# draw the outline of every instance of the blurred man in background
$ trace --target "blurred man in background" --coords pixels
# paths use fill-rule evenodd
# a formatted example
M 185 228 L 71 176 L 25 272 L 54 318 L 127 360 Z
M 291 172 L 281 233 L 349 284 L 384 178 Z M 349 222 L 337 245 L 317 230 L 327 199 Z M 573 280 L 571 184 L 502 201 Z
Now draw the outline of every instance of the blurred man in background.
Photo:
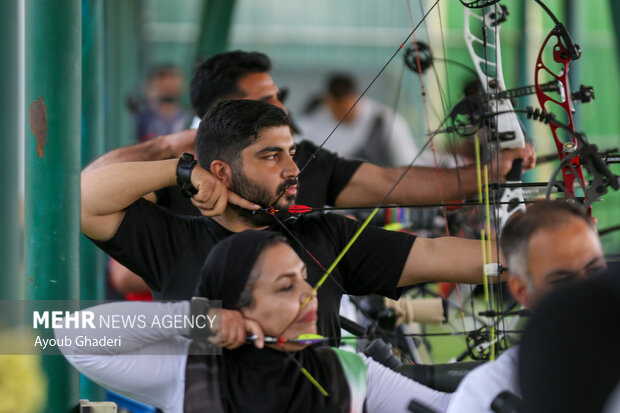
M 146 104 L 136 115 L 137 136 L 140 141 L 145 141 L 155 137 L 181 131 L 188 126 L 192 115 L 190 111 L 182 106 L 181 97 L 185 90 L 185 81 L 178 67 L 172 64 L 161 64 L 151 69 L 147 79 L 146 92 Z
M 341 120 L 343 121 L 328 142 L 325 147 L 344 157 L 360 159 L 382 166 L 396 166 L 411 163 L 418 151 L 405 119 L 394 109 L 371 98 L 365 96 L 345 118 L 346 114 L 360 96 L 356 80 L 351 73 L 342 73 L 333 73 L 328 77 L 325 90 L 313 107 L 309 107 L 305 115 L 299 118 L 298 123 L 302 137 L 318 145 L 327 137 Z M 416 161 L 417 165 L 423 164 Z

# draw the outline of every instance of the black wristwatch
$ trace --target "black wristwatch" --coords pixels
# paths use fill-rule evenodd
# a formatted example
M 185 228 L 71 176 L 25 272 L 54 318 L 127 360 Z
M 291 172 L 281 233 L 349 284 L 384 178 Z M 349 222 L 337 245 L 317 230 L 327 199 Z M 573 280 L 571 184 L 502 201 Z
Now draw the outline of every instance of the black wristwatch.
M 179 186 L 183 195 L 189 198 L 196 194 L 198 192 L 193 186 L 191 182 L 191 175 L 193 168 L 197 165 L 197 161 L 195 160 L 193 155 L 185 152 L 179 160 L 176 171 L 177 175 L 177 183 Z

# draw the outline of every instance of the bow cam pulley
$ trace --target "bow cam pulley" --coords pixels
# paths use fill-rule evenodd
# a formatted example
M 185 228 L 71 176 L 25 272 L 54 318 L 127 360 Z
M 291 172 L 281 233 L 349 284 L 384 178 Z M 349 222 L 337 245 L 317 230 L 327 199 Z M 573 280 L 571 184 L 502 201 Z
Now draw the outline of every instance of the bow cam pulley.
M 406 48 L 404 56 L 405 62 L 408 68 L 417 73 L 424 73 L 433 63 L 433 59 L 432 52 L 428 44 L 418 41 L 415 44 Z

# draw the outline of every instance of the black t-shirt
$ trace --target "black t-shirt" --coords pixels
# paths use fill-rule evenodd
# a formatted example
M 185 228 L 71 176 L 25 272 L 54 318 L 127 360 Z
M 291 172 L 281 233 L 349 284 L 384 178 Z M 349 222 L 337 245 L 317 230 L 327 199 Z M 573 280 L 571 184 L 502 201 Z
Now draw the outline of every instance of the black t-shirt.
M 211 248 L 218 242 L 232 233 L 210 218 L 184 216 L 172 213 L 144 199 L 140 199 L 126 209 L 126 215 L 113 238 L 105 242 L 94 242 L 101 248 L 118 261 L 143 278 L 152 290 L 156 299 L 182 300 L 190 298 L 194 293 L 202 266 Z M 362 233 L 318 292 L 319 307 L 318 318 L 319 332 L 330 337 L 340 337 L 338 318 L 340 299 L 343 292 L 355 295 L 379 294 L 396 299 L 400 293 L 397 285 L 415 238 L 408 234 L 389 231 L 369 226 Z M 304 215 L 286 224 L 289 230 L 326 269 L 332 263 L 361 224 L 338 215 L 314 213 Z M 314 286 L 324 273 L 304 249 L 278 224 L 269 229 L 282 232 L 307 266 L 308 282 Z
M 329 151 L 321 149 L 317 155 L 299 177 L 300 184 L 297 200 L 297 204 L 318 208 L 328 205 L 334 205 L 337 197 L 350 180 L 362 161 L 344 159 Z M 182 194 L 179 187 L 173 186 L 156 191 L 158 204 L 176 213 L 186 215 L 200 215 L 198 209 L 186 198 Z M 301 169 L 317 150 L 317 146 L 308 141 L 300 141 L 296 147 L 295 161 Z

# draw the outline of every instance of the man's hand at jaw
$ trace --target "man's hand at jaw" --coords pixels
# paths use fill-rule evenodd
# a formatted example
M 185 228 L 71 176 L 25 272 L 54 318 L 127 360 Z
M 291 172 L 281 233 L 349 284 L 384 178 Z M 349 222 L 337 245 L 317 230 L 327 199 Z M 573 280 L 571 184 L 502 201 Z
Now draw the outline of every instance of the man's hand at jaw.
M 213 217 L 223 214 L 228 203 L 234 204 L 240 207 L 250 210 L 257 210 L 261 207 L 245 199 L 228 189 L 225 184 L 209 172 L 198 165 L 196 165 L 192 171 L 191 176 L 191 183 L 198 192 L 191 198 L 192 204 L 198 208 L 203 216 Z
M 176 174 L 178 159 L 169 159 L 160 161 L 144 162 L 127 162 L 114 164 L 86 172 L 82 172 L 81 179 L 81 228 L 83 233 L 90 238 L 101 241 L 107 241 L 113 237 L 125 216 L 125 209 L 145 195 L 168 186 L 177 185 L 177 178 Z M 228 202 L 235 204 L 245 209 L 255 210 L 261 208 L 229 191 L 224 184 L 211 174 L 198 166 L 192 171 L 191 182 L 198 191 L 194 197 L 202 213 L 209 216 L 219 215 L 223 212 Z

